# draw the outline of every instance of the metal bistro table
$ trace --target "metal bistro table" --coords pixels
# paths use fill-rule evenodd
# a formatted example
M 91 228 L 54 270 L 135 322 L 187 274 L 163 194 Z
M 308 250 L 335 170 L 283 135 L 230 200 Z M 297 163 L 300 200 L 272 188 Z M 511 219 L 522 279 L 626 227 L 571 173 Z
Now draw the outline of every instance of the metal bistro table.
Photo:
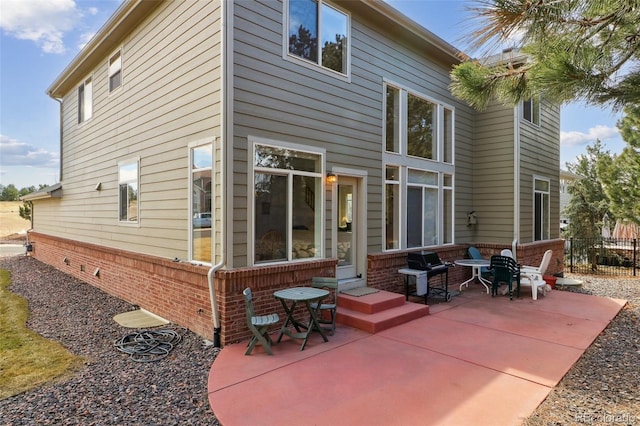
M 481 276 L 481 267 L 490 267 L 490 260 L 486 259 L 460 259 L 455 261 L 455 265 L 467 266 L 472 268 L 472 277 L 461 284 L 460 285 L 459 290 L 462 291 L 462 287 L 464 286 L 468 287 L 469 283 L 474 281 L 477 278 L 480 283 L 483 284 L 486 290 L 487 294 L 489 294 L 489 287 L 493 284 Z
M 312 331 L 315 330 L 319 332 L 325 342 L 329 341 L 317 321 L 317 316 L 319 309 L 321 300 L 329 296 L 330 292 L 326 290 L 312 287 L 296 287 L 280 290 L 274 292 L 274 297 L 281 301 L 283 307 L 287 314 L 286 319 L 280 331 L 277 342 L 280 342 L 284 333 L 291 338 L 304 339 L 301 346 L 301 351 L 303 350 Z M 301 302 L 304 303 L 309 314 L 309 323 L 305 324 L 298 321 L 294 318 L 294 313 L 296 305 Z M 288 324 L 292 324 L 296 331 L 295 333 L 288 329 Z M 311 304 L 317 302 L 317 309 L 312 309 Z M 307 330 L 302 332 L 301 328 Z

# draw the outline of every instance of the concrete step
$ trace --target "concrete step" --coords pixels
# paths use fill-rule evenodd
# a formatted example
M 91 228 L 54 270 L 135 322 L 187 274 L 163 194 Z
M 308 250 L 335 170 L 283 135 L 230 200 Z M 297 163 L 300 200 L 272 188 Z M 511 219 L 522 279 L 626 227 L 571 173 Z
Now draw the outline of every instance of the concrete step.
M 337 323 L 360 329 L 373 334 L 387 329 L 425 316 L 429 314 L 429 306 L 405 301 L 405 296 L 394 293 L 380 291 L 380 292 L 358 297 L 340 294 L 338 298 Z

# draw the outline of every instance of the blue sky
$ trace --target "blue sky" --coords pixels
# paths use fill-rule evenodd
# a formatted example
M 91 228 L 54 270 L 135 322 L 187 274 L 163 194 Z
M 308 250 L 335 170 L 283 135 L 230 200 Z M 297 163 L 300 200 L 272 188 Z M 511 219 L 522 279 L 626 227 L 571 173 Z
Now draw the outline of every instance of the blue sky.
M 119 0 L 0 0 L 0 183 L 4 185 L 13 184 L 20 188 L 33 185 L 57 183 L 59 177 L 59 104 L 45 94 L 46 90 L 90 38 L 108 19 L 120 4 Z M 561 166 L 585 151 L 585 146 L 594 142 L 597 137 L 603 142 L 604 148 L 618 154 L 624 146 L 615 126 L 620 115 L 607 110 L 588 108 L 581 104 L 573 104 L 563 107 L 561 125 Z M 392 5 L 411 18 L 458 48 L 466 51 L 464 35 L 473 19 L 464 8 L 474 2 L 459 0 L 386 0 Z

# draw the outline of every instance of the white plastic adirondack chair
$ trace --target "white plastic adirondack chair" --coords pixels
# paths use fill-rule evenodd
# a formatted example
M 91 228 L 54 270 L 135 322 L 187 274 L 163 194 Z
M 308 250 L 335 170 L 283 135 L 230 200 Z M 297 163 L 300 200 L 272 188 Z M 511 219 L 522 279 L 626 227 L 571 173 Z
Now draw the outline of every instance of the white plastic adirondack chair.
M 520 282 L 521 286 L 530 286 L 532 289 L 532 296 L 533 300 L 537 300 L 538 289 L 545 286 L 546 282 L 544 281 L 543 276 L 549 266 L 552 254 L 552 250 L 547 250 L 544 254 L 541 262 L 539 266 L 521 266 L 521 280 Z

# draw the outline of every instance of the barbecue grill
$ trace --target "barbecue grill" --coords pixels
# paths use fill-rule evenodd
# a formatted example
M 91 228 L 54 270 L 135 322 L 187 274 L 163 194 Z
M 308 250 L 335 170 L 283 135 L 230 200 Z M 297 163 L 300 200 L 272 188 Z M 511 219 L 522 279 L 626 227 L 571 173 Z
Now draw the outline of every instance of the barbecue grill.
M 451 264 L 441 261 L 438 254 L 432 251 L 420 251 L 418 252 L 409 252 L 407 260 L 409 269 L 417 271 L 426 271 L 427 279 L 427 284 L 426 293 L 422 294 L 418 294 L 418 277 L 414 274 L 406 275 L 405 284 L 405 291 L 407 301 L 410 294 L 409 287 L 409 276 L 412 275 L 416 278 L 416 292 L 410 295 L 424 296 L 425 304 L 427 303 L 427 297 L 431 295 L 441 297 L 448 302 L 451 300 L 451 294 L 448 290 L 448 270 Z M 431 277 L 440 276 L 439 285 L 435 286 L 431 283 Z

